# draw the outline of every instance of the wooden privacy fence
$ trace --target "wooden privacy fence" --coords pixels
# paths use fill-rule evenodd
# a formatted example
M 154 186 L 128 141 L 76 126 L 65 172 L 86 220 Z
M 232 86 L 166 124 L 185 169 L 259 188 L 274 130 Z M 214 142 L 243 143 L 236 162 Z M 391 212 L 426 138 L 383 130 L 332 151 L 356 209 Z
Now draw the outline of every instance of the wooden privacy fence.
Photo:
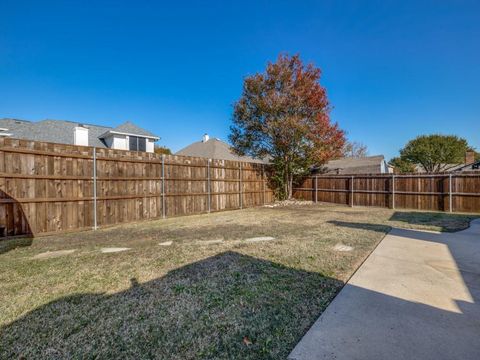
M 294 189 L 294 197 L 298 199 L 352 205 L 412 209 L 457 212 L 480 212 L 480 174 L 472 174 L 452 173 L 450 174 L 426 174 L 396 175 L 390 174 L 372 175 L 314 176 L 306 178 L 300 186 Z
M 49 233 L 89 229 L 115 224 L 142 220 L 243 208 L 273 202 L 273 191 L 269 188 L 263 164 L 168 155 L 49 143 L 7 138 L 0 138 L 0 236 Z

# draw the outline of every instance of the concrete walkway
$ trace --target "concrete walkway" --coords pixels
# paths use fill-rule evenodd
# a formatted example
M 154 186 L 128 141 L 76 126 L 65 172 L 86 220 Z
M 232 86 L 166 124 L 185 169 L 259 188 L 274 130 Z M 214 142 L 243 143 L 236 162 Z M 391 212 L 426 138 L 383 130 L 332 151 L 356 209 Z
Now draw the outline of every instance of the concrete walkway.
M 391 231 L 354 275 L 291 353 L 288 358 L 298 360 L 331 359 L 449 359 L 480 360 L 480 220 L 475 220 L 469 229 L 455 233 L 436 233 L 397 229 Z

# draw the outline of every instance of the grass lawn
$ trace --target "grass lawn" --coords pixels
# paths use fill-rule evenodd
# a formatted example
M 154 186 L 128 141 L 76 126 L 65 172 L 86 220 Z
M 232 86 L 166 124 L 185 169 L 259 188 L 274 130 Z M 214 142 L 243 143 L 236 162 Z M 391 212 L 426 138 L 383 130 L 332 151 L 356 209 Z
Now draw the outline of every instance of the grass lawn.
M 0 241 L 0 358 L 73 358 L 244 359 L 284 359 L 361 263 L 392 226 L 431 230 L 452 231 L 465 228 L 474 216 L 440 213 L 406 212 L 373 208 L 352 208 L 329 205 L 306 205 L 286 207 L 251 209 L 154 221 L 88 232 L 39 238 L 32 241 L 23 239 Z M 125 247 L 127 251 L 102 254 L 100 250 L 109 247 Z M 269 241 L 244 241 L 250 237 L 275 237 Z

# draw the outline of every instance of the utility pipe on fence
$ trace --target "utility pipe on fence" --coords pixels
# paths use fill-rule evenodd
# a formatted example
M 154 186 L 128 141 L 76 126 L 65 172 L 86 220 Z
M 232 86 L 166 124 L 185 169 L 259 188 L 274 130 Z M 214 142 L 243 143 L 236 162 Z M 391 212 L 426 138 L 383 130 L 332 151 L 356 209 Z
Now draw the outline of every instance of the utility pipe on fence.
M 266 184 L 265 186 L 265 177 L 264 164 L 262 164 L 262 176 L 263 192 L 263 204 L 264 206 L 266 202 L 265 200 L 266 196 L 265 191 Z
M 395 209 L 395 174 L 392 174 L 392 209 Z
M 93 229 L 97 231 L 97 176 L 96 155 L 96 149 L 94 146 L 93 151 L 93 204 L 94 224 Z
M 243 164 L 239 163 L 239 201 L 240 209 L 244 208 L 243 207 L 243 203 L 242 188 L 242 165 Z
M 166 218 L 165 199 L 165 154 L 162 154 L 161 176 L 162 182 L 162 188 L 161 192 L 162 196 L 162 218 Z
M 354 205 L 354 176 L 351 176 L 351 207 L 355 206 Z
M 211 211 L 211 189 L 210 170 L 210 165 L 211 159 L 208 159 L 207 164 L 207 190 L 208 196 L 207 200 L 208 206 L 208 213 L 212 212 Z

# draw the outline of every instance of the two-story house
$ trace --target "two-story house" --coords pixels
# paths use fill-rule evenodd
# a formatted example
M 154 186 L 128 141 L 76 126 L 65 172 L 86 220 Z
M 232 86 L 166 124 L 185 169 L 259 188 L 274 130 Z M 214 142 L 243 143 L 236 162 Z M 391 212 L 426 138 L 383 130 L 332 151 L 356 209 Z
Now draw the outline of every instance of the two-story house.
M 7 136 L 22 139 L 77 145 L 90 146 L 116 149 L 138 151 L 154 152 L 154 143 L 159 140 L 159 137 L 146 130 L 141 128 L 130 122 L 126 122 L 116 127 L 110 127 L 60 120 L 51 120 L 49 119 L 36 122 L 14 119 L 0 119 L 0 136 Z

